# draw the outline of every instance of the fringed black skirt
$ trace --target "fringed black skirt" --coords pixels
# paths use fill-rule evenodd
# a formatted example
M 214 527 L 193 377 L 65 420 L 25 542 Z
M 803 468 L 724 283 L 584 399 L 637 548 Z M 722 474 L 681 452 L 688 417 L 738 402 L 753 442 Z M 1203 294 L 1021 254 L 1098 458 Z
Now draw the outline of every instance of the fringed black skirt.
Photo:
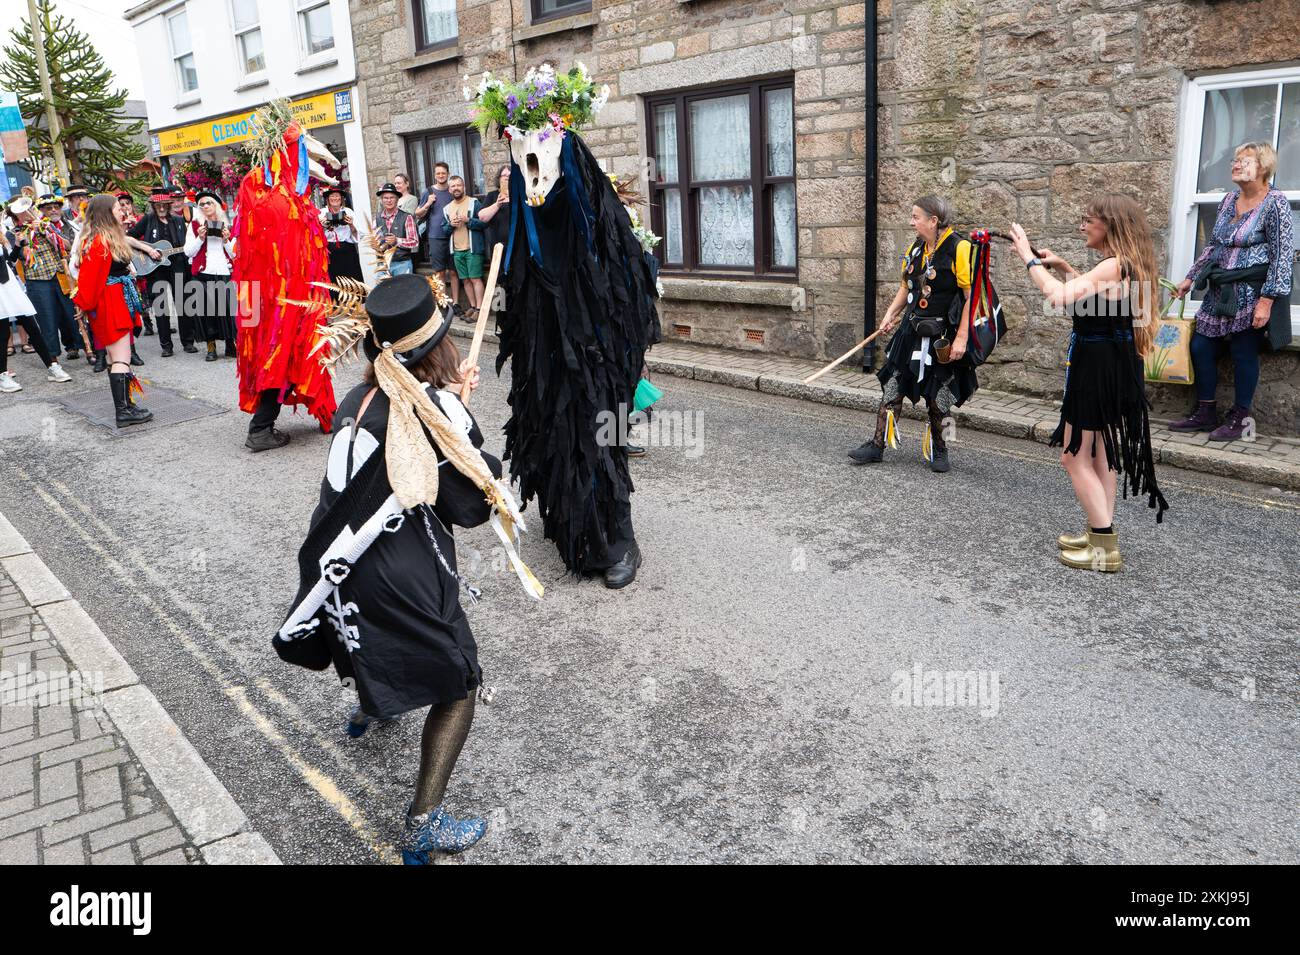
M 1131 330 L 1119 330 L 1102 333 L 1073 332 L 1067 359 L 1066 383 L 1060 421 L 1049 443 L 1077 456 L 1083 445 L 1085 431 L 1094 432 L 1089 452 L 1095 456 L 1101 443 L 1109 468 L 1119 473 L 1123 497 L 1146 495 L 1149 508 L 1156 509 L 1158 524 L 1169 507 L 1157 484 L 1142 361 L 1136 351 Z M 1070 441 L 1065 441 L 1066 424 L 1070 427 Z

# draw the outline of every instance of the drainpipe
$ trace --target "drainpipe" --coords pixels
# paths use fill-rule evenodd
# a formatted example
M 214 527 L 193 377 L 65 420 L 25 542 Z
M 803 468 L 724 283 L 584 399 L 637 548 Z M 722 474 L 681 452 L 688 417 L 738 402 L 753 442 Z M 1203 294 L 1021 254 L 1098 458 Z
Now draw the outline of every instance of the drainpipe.
M 863 337 L 871 335 L 876 329 L 875 294 L 878 247 L 877 216 L 878 183 L 877 174 L 877 124 L 878 98 L 876 62 L 877 54 L 877 14 L 875 0 L 866 2 L 865 31 L 866 62 L 867 66 L 865 152 L 866 165 L 865 254 L 865 291 Z M 862 358 L 862 370 L 870 373 L 875 368 L 876 342 L 866 345 Z

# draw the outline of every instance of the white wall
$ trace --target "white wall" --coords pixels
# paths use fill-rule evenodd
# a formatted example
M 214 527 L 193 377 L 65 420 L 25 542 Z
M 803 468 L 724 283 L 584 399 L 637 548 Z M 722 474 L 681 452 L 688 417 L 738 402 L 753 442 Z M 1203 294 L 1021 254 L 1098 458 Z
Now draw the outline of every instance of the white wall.
M 150 6 L 141 3 L 132 19 L 144 81 L 150 130 L 168 128 L 252 109 L 276 97 L 294 98 L 308 92 L 355 83 L 355 61 L 347 0 L 329 0 L 335 41 L 334 49 L 307 59 L 300 48 L 295 0 L 258 0 L 266 69 L 255 78 L 246 78 L 239 63 L 228 0 L 187 0 Z M 182 98 L 164 15 L 186 8 L 198 76 L 198 96 Z

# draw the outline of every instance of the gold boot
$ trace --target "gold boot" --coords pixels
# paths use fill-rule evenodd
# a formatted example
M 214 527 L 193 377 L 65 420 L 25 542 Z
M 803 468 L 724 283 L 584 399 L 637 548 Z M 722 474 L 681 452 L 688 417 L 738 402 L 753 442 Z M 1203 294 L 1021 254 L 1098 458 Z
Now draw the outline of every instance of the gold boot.
M 1115 572 L 1122 568 L 1122 557 L 1118 548 L 1118 537 L 1116 533 L 1100 534 L 1089 530 L 1086 536 L 1087 544 L 1083 548 L 1062 551 L 1059 556 L 1062 563 L 1075 568 L 1105 572 Z
M 1074 534 L 1065 533 L 1058 536 L 1057 541 L 1058 548 L 1063 551 L 1080 549 L 1087 546 L 1087 534 L 1086 531 L 1084 533 Z

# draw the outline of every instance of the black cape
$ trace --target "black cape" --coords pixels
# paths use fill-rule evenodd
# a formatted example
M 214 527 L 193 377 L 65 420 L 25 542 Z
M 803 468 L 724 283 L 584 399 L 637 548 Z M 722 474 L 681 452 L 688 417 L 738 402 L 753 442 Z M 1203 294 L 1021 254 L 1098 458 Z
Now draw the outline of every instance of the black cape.
M 560 177 L 541 207 L 528 207 L 522 173 L 512 158 L 511 217 L 506 264 L 507 309 L 501 320 L 497 372 L 512 361 L 505 454 L 524 503 L 537 497 L 545 536 L 555 542 L 566 567 L 574 573 L 598 570 L 619 561 L 631 541 L 630 496 L 634 486 L 628 472 L 626 448 L 616 444 L 619 418 L 629 414 L 648 343 L 657 338 L 654 276 L 613 186 L 580 137 L 569 131 L 562 148 Z
M 476 644 L 459 600 L 460 591 L 452 526 L 474 527 L 490 518 L 490 508 L 480 488 L 449 464 L 440 465 L 438 502 L 402 511 L 389 486 L 384 450 L 389 400 L 378 390 L 355 430 L 352 425 L 369 385 L 358 385 L 344 398 L 336 412 L 328 467 L 309 533 L 299 553 L 300 588 L 273 645 L 285 661 L 320 670 L 333 663 L 340 679 L 353 681 L 363 710 L 372 716 L 387 717 L 432 704 L 462 699 L 482 682 Z M 465 428 L 474 446 L 481 448 L 483 437 L 476 422 L 453 394 L 430 391 L 432 398 L 448 417 Z M 495 476 L 501 476 L 501 463 L 485 452 L 482 456 Z

